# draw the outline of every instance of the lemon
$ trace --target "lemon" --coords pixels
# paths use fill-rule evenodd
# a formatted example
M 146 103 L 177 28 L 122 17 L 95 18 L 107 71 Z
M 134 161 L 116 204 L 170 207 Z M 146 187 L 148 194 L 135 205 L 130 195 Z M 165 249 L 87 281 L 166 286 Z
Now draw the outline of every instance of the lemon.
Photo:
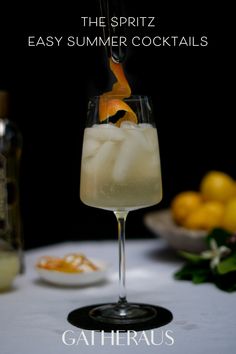
M 227 203 L 225 207 L 225 211 L 223 219 L 222 226 L 227 230 L 231 232 L 236 232 L 236 198 L 233 198 Z
M 206 202 L 201 205 L 195 210 L 190 213 L 185 220 L 183 226 L 190 229 L 203 230 L 209 230 L 215 227 L 218 227 L 222 225 L 222 222 L 225 208 L 223 204 L 219 202 L 215 201 L 208 201 L 210 202 Z
M 202 195 L 205 200 L 209 200 L 222 202 L 226 202 L 234 196 L 236 195 L 235 192 L 235 181 L 228 175 L 222 172 L 216 171 L 212 171 L 208 173 L 203 177 L 203 178 L 200 185 L 200 191 Z
M 187 192 L 178 193 L 180 194 L 176 195 L 171 204 L 171 207 L 172 215 L 176 223 L 182 225 L 187 216 L 194 210 L 200 206 L 202 202 L 202 198 L 200 194 L 200 193 L 193 191 L 185 191 Z

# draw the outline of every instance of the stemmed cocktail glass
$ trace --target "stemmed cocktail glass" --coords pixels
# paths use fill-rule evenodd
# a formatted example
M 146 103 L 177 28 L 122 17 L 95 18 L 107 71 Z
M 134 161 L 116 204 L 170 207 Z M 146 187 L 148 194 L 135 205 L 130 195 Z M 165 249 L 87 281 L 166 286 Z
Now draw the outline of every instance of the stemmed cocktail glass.
M 157 132 L 154 122 L 149 98 L 145 96 L 131 96 L 123 100 L 135 113 L 138 120 L 137 124 L 124 118 L 120 119 L 119 124 L 115 124 L 108 120 L 104 123 L 99 121 L 99 97 L 92 98 L 89 103 L 87 125 L 84 132 L 83 150 L 82 154 L 80 194 L 81 199 L 86 205 L 111 211 L 116 215 L 118 225 L 119 259 L 119 280 L 120 286 L 118 303 L 100 305 L 91 309 L 89 315 L 93 320 L 104 323 L 121 325 L 146 322 L 158 315 L 155 306 L 133 303 L 129 303 L 126 298 L 125 273 L 125 224 L 127 215 L 130 211 L 158 204 L 162 198 L 162 191 L 161 172 Z

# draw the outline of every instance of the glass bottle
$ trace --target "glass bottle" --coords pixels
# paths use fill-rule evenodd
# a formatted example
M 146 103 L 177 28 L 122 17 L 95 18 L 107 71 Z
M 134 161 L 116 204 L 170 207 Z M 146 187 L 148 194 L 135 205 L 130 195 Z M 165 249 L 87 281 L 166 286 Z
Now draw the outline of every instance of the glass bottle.
M 1 165 L 1 171 L 2 179 L 1 177 L 0 204 L 2 207 L 2 215 L 0 215 L 0 250 L 14 251 L 20 261 L 20 271 L 23 272 L 23 245 L 22 226 L 20 213 L 19 194 L 19 169 L 22 147 L 22 136 L 15 124 L 8 118 L 9 108 L 9 95 L 7 91 L 0 91 L 0 143 Z

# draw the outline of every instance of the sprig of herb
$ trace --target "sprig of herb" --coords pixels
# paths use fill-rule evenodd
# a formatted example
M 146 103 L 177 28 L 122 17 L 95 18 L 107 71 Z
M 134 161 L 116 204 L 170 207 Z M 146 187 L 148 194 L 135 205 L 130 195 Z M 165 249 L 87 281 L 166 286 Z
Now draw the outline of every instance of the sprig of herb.
M 236 235 L 233 235 L 223 229 L 217 228 L 212 230 L 206 238 L 206 242 L 208 246 L 208 250 L 204 251 L 200 254 L 196 254 L 188 252 L 182 251 L 180 253 L 186 260 L 185 265 L 178 271 L 174 275 L 175 279 L 182 280 L 191 280 L 194 284 L 198 284 L 208 282 L 214 283 L 218 288 L 229 292 L 236 291 Z

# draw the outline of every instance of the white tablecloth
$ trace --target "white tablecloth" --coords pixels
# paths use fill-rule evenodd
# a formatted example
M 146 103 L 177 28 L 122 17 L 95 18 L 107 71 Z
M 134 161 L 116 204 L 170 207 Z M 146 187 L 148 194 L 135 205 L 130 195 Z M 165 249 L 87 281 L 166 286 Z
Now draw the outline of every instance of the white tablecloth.
M 174 345 L 167 345 L 168 340 L 157 346 L 150 342 L 151 331 L 145 333 L 149 341 L 140 340 L 137 346 L 133 341 L 128 347 L 125 343 L 125 338 L 120 343 L 125 345 L 111 345 L 111 340 L 106 339 L 102 347 L 101 342 L 101 334 L 96 332 L 94 347 L 89 341 L 90 331 L 84 331 L 89 344 L 84 341 L 80 340 L 78 345 L 65 345 L 62 341 L 62 335 L 64 331 L 69 330 L 74 331 L 69 333 L 77 339 L 81 334 L 81 330 L 69 324 L 66 319 L 69 312 L 76 308 L 90 304 L 114 301 L 117 299 L 118 260 L 117 253 L 117 243 L 110 241 L 65 243 L 26 252 L 26 273 L 15 280 L 13 289 L 9 292 L 0 294 L 0 354 L 28 354 L 101 353 L 153 353 L 198 354 L 202 353 L 231 354 L 236 352 L 236 293 L 229 294 L 221 291 L 211 284 L 194 285 L 189 282 L 177 281 L 173 279 L 173 273 L 180 267 L 181 263 L 171 252 L 166 249 L 165 244 L 162 240 L 127 241 L 127 279 L 128 297 L 130 301 L 156 304 L 170 309 L 174 316 L 173 321 L 165 326 L 153 331 L 154 342 L 161 343 L 161 335 L 168 330 L 174 340 Z M 110 263 L 111 268 L 107 283 L 80 288 L 59 288 L 48 285 L 40 281 L 34 269 L 34 264 L 37 258 L 42 255 L 57 255 L 61 256 L 72 251 L 84 252 L 87 256 L 102 259 Z

